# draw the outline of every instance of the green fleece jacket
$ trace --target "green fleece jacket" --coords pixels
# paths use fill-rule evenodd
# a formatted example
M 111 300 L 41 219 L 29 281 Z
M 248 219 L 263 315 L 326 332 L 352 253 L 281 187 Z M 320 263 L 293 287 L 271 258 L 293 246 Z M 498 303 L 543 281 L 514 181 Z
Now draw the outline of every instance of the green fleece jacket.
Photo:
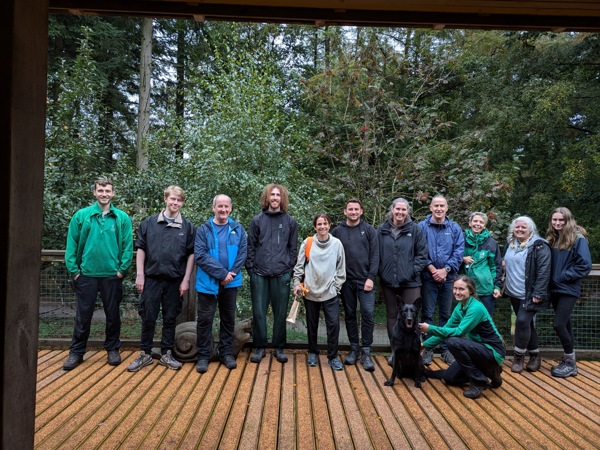
M 65 260 L 66 267 L 71 277 L 79 274 L 92 277 L 104 277 L 115 276 L 118 272 L 125 275 L 131 264 L 133 255 L 133 237 L 131 220 L 125 212 L 111 205 L 108 213 L 103 216 L 101 208 L 96 201 L 93 205 L 81 209 L 74 214 L 69 225 L 66 245 Z
M 494 357 L 499 365 L 503 363 L 505 356 L 505 347 L 504 342 L 493 321 L 484 305 L 476 298 L 470 297 L 465 306 L 460 301 L 455 308 L 451 316 L 444 327 L 429 325 L 428 335 L 431 336 L 422 344 L 426 349 L 430 350 L 435 348 L 447 338 L 455 336 L 458 337 L 464 337 L 474 342 L 480 343 L 493 351 Z

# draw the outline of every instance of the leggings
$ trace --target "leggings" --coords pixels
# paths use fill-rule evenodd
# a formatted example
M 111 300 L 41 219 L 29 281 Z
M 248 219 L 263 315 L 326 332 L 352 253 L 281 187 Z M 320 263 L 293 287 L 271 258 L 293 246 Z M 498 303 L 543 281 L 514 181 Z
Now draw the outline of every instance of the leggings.
M 551 302 L 555 313 L 553 323 L 553 327 L 562 345 L 565 354 L 572 354 L 574 350 L 574 336 L 571 317 L 577 298 L 577 297 L 561 294 L 551 294 Z
M 526 310 L 522 304 L 523 300 L 511 297 L 511 304 L 516 315 L 514 346 L 515 351 L 519 353 L 525 353 L 527 350 L 531 353 L 539 353 L 539 344 L 537 332 L 535 327 L 534 318 L 537 312 L 536 310 Z

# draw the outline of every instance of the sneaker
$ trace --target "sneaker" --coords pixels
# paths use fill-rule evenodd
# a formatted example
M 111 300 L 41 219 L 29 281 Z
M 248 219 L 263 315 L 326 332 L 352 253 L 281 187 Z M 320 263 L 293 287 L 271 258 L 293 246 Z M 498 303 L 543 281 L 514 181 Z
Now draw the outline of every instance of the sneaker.
M 450 365 L 455 362 L 455 358 L 449 350 L 445 350 L 442 354 L 441 359 L 448 365 Z
M 196 371 L 199 373 L 203 373 L 207 372 L 209 363 L 209 360 L 205 359 L 199 359 L 197 362 L 196 367 Z
M 578 371 L 575 360 L 564 359 L 558 366 L 552 367 L 551 372 L 552 376 L 560 378 L 566 378 L 572 376 L 576 376 L 578 373 Z
M 490 387 L 493 388 L 499 388 L 502 384 L 503 381 L 501 377 L 502 370 L 502 366 L 498 366 L 493 369 L 493 370 L 490 377 L 491 382 L 490 383 Z
M 120 350 L 110 350 L 107 355 L 108 363 L 109 365 L 114 366 L 118 366 L 121 362 L 121 357 L 119 351 Z
M 433 349 L 431 350 L 427 350 L 424 352 L 422 360 L 424 365 L 431 365 L 433 357 Z
M 334 370 L 338 371 L 343 370 L 343 366 L 339 358 L 337 357 L 333 358 L 328 360 L 328 365 Z
M 153 360 L 151 355 L 147 354 L 143 351 L 141 351 L 139 356 L 127 367 L 127 371 L 136 372 L 145 367 L 153 364 Z
M 63 366 L 63 370 L 69 371 L 75 368 L 83 362 L 83 356 L 79 355 L 76 355 L 71 353 L 68 357 Z
M 463 392 L 464 396 L 471 399 L 475 399 L 479 398 L 482 394 L 483 390 L 484 390 L 488 387 L 484 385 L 475 384 L 471 383 L 469 389 Z
M 167 350 L 167 352 L 163 355 L 162 356 L 159 361 L 159 364 L 173 370 L 178 370 L 182 367 L 182 363 L 176 360 L 172 355 L 171 350 Z
M 236 368 L 237 368 L 237 364 L 235 358 L 230 354 L 222 356 L 221 358 L 221 362 L 227 369 L 232 370 Z
M 375 370 L 375 368 L 373 362 L 371 358 L 371 349 L 368 347 L 364 347 L 361 354 L 360 361 L 366 371 L 371 372 Z
M 283 364 L 288 362 L 288 358 L 283 349 L 279 348 L 278 348 L 274 350 L 274 355 L 276 359 L 279 363 Z
M 347 355 L 345 359 L 344 360 L 344 364 L 347 365 L 354 365 L 356 362 L 358 355 L 356 350 L 352 349 Z
M 317 366 L 317 363 L 318 359 L 317 354 L 311 353 L 309 353 L 307 361 L 308 366 L 313 367 Z
M 266 356 L 264 348 L 257 348 L 254 353 L 250 358 L 251 363 L 258 363 Z

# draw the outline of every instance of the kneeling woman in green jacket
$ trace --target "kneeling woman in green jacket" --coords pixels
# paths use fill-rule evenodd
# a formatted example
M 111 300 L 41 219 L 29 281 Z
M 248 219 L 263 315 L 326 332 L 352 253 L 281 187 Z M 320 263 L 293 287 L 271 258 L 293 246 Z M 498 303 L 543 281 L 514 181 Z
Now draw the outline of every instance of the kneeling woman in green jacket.
M 424 323 L 419 324 L 420 331 L 430 336 L 422 345 L 422 351 L 434 349 L 443 341 L 456 360 L 446 369 L 435 371 L 426 371 L 426 377 L 443 379 L 448 385 L 459 386 L 469 383 L 469 389 L 463 392 L 465 397 L 475 399 L 480 397 L 484 389 L 500 387 L 502 383 L 501 374 L 503 361 L 505 357 L 505 347 L 504 342 L 485 306 L 478 300 L 474 281 L 466 275 L 461 275 L 454 281 L 453 290 L 454 296 L 458 303 L 446 325 L 441 327 Z

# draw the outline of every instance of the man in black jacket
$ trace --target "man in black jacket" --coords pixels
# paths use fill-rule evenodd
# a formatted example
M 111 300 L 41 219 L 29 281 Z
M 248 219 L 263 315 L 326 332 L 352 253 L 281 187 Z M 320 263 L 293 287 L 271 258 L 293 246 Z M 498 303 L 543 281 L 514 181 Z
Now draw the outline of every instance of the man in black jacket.
M 141 343 L 141 354 L 128 366 L 127 371 L 136 372 L 153 362 L 151 352 L 157 319 L 161 309 L 163 319 L 160 364 L 170 369 L 177 370 L 183 365 L 171 355 L 174 347 L 176 320 L 182 309 L 183 301 L 182 297 L 189 291 L 190 278 L 194 263 L 194 250 L 195 228 L 192 223 L 181 215 L 180 210 L 185 200 L 185 192 L 179 186 L 168 186 L 164 192 L 165 209 L 159 213 L 151 216 L 140 223 L 135 244 L 137 250 L 136 261 L 137 270 L 136 287 L 140 295 L 139 313 L 142 320 Z
M 345 313 L 345 322 L 351 349 L 343 362 L 348 365 L 354 365 L 359 356 L 359 335 L 357 319 L 357 306 L 360 305 L 362 338 L 360 360 L 365 370 L 373 371 L 374 367 L 371 357 L 371 346 L 373 341 L 375 293 L 374 289 L 374 281 L 378 271 L 379 257 L 379 250 L 376 229 L 361 219 L 363 209 L 360 200 L 353 198 L 347 201 L 344 211 L 346 218 L 330 233 L 342 242 L 344 248 L 346 261 L 346 280 L 342 287 L 341 295 Z
M 261 198 L 262 212 L 253 218 L 248 231 L 248 251 L 245 265 L 250 277 L 253 318 L 253 341 L 256 352 L 250 357 L 251 362 L 258 363 L 265 355 L 265 348 L 267 344 L 267 310 L 270 302 L 273 312 L 273 332 L 272 341 L 275 356 L 278 362 L 285 363 L 288 359 L 284 351 L 287 342 L 286 333 L 286 318 L 290 289 L 291 274 L 297 259 L 297 245 L 298 233 L 296 220 L 287 213 L 289 203 L 287 188 L 278 184 L 269 184 L 264 188 Z

